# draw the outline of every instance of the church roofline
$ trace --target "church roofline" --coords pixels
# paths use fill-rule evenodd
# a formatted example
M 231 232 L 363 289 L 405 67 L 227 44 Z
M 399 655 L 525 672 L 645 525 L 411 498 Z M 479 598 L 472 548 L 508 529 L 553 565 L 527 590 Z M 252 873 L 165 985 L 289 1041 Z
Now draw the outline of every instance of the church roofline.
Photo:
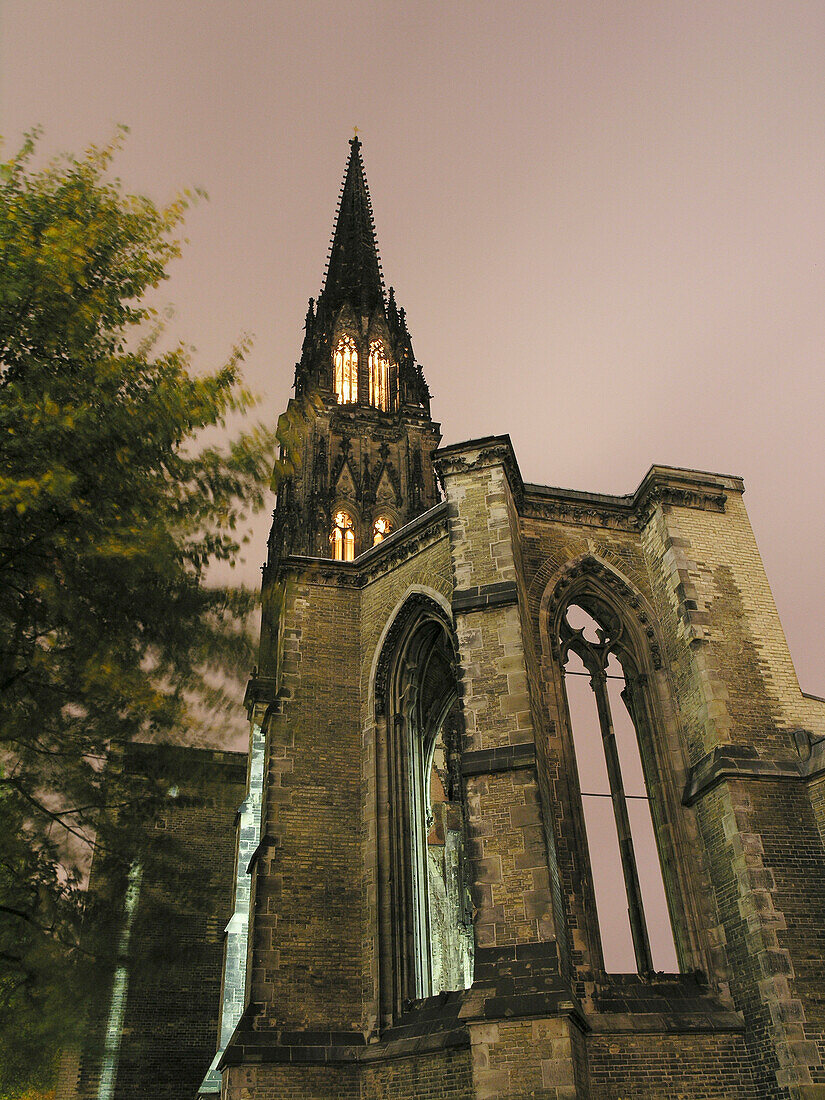
M 720 492 L 729 491 L 743 493 L 745 488 L 743 479 L 739 476 L 679 467 L 654 464 L 648 470 L 635 490 L 631 493 L 619 495 L 591 492 L 534 483 L 525 483 L 525 491 L 528 495 L 586 503 L 634 508 L 652 491 L 661 487 L 690 489 L 700 491 L 716 490 Z
M 299 570 L 321 583 L 331 582 L 358 588 L 370 582 L 375 576 L 418 552 L 423 545 L 447 534 L 447 501 L 442 500 L 404 525 L 396 529 L 379 544 L 369 547 L 350 562 L 324 557 L 294 554 L 286 556 L 279 561 L 279 570 Z
M 439 448 L 434 454 L 434 460 L 442 476 L 464 472 L 493 464 L 503 464 L 520 513 L 561 518 L 567 514 L 581 520 L 589 515 L 603 521 L 609 513 L 620 525 L 638 528 L 646 523 L 657 504 L 668 504 L 724 512 L 728 493 L 744 493 L 744 480 L 737 476 L 655 464 L 651 466 L 634 492 L 624 495 L 594 493 L 523 482 L 509 434 L 479 438 Z

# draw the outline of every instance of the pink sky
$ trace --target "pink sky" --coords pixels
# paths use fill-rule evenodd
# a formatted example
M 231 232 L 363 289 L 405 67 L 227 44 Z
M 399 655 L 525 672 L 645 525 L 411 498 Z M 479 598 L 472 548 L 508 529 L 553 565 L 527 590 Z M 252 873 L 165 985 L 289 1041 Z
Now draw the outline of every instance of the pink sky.
M 385 276 L 404 307 L 447 442 L 509 431 L 526 480 L 592 491 L 629 493 L 653 462 L 740 474 L 747 480 L 746 500 L 804 690 L 825 695 L 822 634 L 825 621 L 825 369 L 825 3 L 817 2 L 505 3 L 253 3 L 5 0 L 0 7 L 0 129 L 11 148 L 34 123 L 44 125 L 46 150 L 75 149 L 108 139 L 117 121 L 131 126 L 131 138 L 116 167 L 127 186 L 162 200 L 195 183 L 211 195 L 188 219 L 189 246 L 163 293 L 176 310 L 172 333 L 197 347 L 196 364 L 214 365 L 244 331 L 256 335 L 246 374 L 273 420 L 287 402 L 308 297 L 318 292 L 352 125 L 360 126 Z M 263 518 L 239 575 L 256 584 L 269 520 Z

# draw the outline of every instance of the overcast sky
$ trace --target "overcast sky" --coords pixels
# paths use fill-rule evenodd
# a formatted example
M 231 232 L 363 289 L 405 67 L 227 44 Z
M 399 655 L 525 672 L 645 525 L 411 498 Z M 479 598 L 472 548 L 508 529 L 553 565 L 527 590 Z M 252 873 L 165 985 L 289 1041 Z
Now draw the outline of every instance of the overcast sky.
M 653 462 L 743 475 L 747 504 L 804 690 L 825 695 L 822 636 L 825 622 L 825 363 L 825 2 L 802 2 L 452 3 L 289 3 L 128 0 L 6 0 L 0 4 L 0 130 L 11 148 L 34 123 L 45 127 L 44 148 L 76 150 L 108 138 L 119 121 L 132 129 L 117 168 L 127 187 L 164 201 L 184 186 L 202 185 L 211 197 L 187 219 L 188 248 L 163 293 L 176 309 L 172 332 L 197 347 L 196 363 L 214 366 L 245 331 L 256 336 L 246 375 L 264 398 L 263 416 L 274 419 L 287 403 L 308 297 L 318 292 L 352 127 L 359 126 L 385 275 L 403 306 L 447 442 L 509 431 L 526 480 L 590 491 L 630 493 Z M 269 520 L 263 519 L 240 574 L 256 584 Z

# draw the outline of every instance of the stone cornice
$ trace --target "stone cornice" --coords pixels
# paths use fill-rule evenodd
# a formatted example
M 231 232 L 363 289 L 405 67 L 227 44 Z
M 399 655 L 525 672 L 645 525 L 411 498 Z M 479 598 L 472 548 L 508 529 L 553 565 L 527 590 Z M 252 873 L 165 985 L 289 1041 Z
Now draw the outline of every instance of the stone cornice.
M 277 699 L 277 682 L 275 677 L 259 676 L 256 668 L 247 684 L 243 704 L 251 720 L 253 710 L 257 707 L 265 706 Z
M 632 531 L 639 531 L 647 524 L 657 508 L 664 506 L 685 507 L 721 513 L 725 511 L 729 493 L 743 493 L 744 486 L 741 478 L 663 466 L 652 466 L 634 493 L 622 496 L 584 492 L 532 484 L 525 485 L 522 515 L 531 518 L 542 518 L 578 524 Z
M 442 478 L 499 465 L 504 468 L 512 495 L 520 507 L 524 494 L 524 485 L 509 435 L 485 437 L 456 444 L 435 451 L 433 457 L 438 473 Z
M 452 598 L 452 609 L 455 614 L 508 606 L 518 603 L 518 588 L 515 581 L 505 581 L 454 591 Z
M 396 412 L 390 414 L 365 405 L 339 405 L 334 396 L 327 411 L 330 422 L 330 431 L 345 434 L 349 431 L 356 432 L 360 427 L 369 426 L 373 438 L 386 440 L 388 442 L 400 442 L 411 425 L 441 437 L 441 425 L 427 418 L 421 410 L 417 410 L 404 406 Z
M 442 501 L 394 532 L 379 544 L 370 548 L 351 562 L 336 561 L 332 559 L 293 555 L 282 558 L 278 565 L 276 581 L 285 574 L 298 574 L 303 580 L 322 585 L 360 589 L 447 535 L 447 502 Z
M 636 531 L 640 529 L 639 519 L 633 509 L 630 497 L 615 497 L 527 484 L 521 514 L 528 518 L 547 519 L 579 525 L 583 524 L 606 528 Z
M 724 513 L 729 492 L 744 493 L 744 483 L 740 477 L 655 465 L 650 468 L 633 496 L 633 508 L 645 525 L 657 507 L 664 505 L 677 506 Z
M 796 730 L 792 732 L 799 754 L 799 758 L 775 759 L 760 758 L 754 746 L 731 744 L 718 746 L 691 767 L 682 800 L 684 805 L 692 805 L 722 782 L 733 780 L 809 781 L 825 774 L 825 739 L 814 739 L 807 730 Z
M 461 771 L 464 776 L 472 776 L 485 775 L 515 770 L 528 769 L 536 766 L 536 747 L 532 741 L 490 749 L 466 750 L 461 754 Z

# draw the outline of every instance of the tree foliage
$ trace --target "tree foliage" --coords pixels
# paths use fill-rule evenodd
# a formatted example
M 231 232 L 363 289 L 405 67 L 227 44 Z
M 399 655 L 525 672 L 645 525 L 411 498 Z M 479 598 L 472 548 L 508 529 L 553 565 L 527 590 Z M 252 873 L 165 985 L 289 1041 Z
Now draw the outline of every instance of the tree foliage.
M 36 1046 L 52 1049 L 65 1014 L 65 995 L 78 958 L 99 956 L 88 912 L 81 944 L 82 876 L 88 850 L 123 877 L 134 854 L 141 822 L 164 792 L 162 781 L 135 783 L 124 770 L 105 765 L 114 746 L 172 736 L 193 724 L 202 709 L 224 701 L 221 679 L 227 669 L 249 668 L 250 648 L 243 624 L 254 600 L 249 591 L 205 584 L 206 566 L 235 556 L 246 513 L 262 505 L 274 458 L 275 436 L 259 426 L 238 434 L 226 444 L 198 445 L 203 430 L 224 428 L 227 417 L 246 413 L 254 401 L 240 379 L 243 345 L 218 370 L 195 374 L 184 346 L 161 352 L 155 315 L 145 301 L 181 250 L 176 235 L 193 196 L 184 194 L 162 209 L 146 198 L 128 194 L 108 173 L 118 142 L 36 167 L 34 139 L 0 167 L 0 831 L 5 838 L 0 855 L 0 1051 L 19 1046 L 21 1025 Z

